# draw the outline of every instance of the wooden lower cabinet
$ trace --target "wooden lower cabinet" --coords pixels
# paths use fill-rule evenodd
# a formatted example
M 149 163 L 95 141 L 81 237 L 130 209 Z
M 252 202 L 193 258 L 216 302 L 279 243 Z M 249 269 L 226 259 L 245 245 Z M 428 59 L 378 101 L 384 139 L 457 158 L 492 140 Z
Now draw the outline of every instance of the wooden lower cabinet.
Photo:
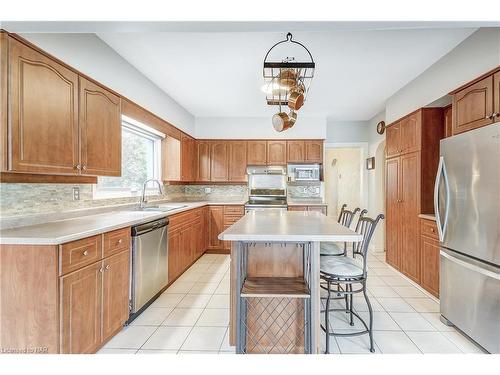
M 169 230 L 168 237 L 168 282 L 169 284 L 175 280 L 179 276 L 181 272 L 180 260 L 181 242 L 181 233 L 180 229 L 176 230 Z
M 130 279 L 129 275 L 130 253 L 129 249 L 104 260 L 103 299 L 103 314 L 102 318 L 103 334 L 103 341 L 106 341 L 122 328 L 129 316 L 129 287 Z
M 304 211 L 319 212 L 325 214 L 323 215 L 327 215 L 327 206 L 311 206 L 301 205 L 299 206 L 295 205 L 291 205 L 289 206 L 288 207 L 288 211 Z
M 96 351 L 100 346 L 102 342 L 101 328 L 102 324 L 102 298 L 103 276 L 103 263 L 101 261 L 62 277 L 60 281 L 61 305 L 61 353 L 69 354 L 92 353 Z
M 440 245 L 438 240 L 435 235 L 437 228 L 433 231 L 428 231 L 428 228 L 434 229 L 436 226 L 435 222 L 424 219 L 420 219 L 421 234 L 420 239 L 421 272 L 420 285 L 436 297 L 439 297 L 439 282 L 440 266 L 439 261 Z
M 221 249 L 223 246 L 222 241 L 218 240 L 218 236 L 223 230 L 224 206 L 209 206 L 209 228 L 208 232 L 209 240 L 209 244 L 208 249 L 212 250 Z

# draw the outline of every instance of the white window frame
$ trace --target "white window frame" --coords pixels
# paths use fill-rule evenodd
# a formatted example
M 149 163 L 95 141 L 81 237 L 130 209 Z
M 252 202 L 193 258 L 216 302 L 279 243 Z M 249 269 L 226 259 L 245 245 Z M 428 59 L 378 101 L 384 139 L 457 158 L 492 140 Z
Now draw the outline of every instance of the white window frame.
M 162 149 L 161 145 L 162 141 L 166 136 L 165 134 L 149 126 L 135 120 L 122 114 L 122 123 L 121 128 L 144 137 L 153 141 L 153 178 L 157 179 L 161 181 L 162 163 Z M 94 184 L 92 189 L 93 193 L 93 199 L 110 199 L 115 198 L 138 197 L 142 195 L 142 190 L 138 189 L 134 190 L 129 188 L 99 188 L 98 184 Z M 146 196 L 158 195 L 158 188 L 155 186 L 146 188 Z

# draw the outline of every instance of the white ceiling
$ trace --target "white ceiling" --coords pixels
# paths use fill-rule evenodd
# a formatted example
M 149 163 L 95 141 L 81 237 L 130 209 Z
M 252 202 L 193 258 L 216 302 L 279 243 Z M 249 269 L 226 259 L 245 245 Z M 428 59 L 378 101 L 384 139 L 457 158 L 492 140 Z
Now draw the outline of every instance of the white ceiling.
M 127 33 L 107 32 L 97 33 L 99 37 L 190 112 L 197 117 L 267 116 L 275 112 L 275 108 L 266 106 L 264 93 L 259 90 L 263 84 L 262 64 L 265 53 L 276 42 L 284 38 L 287 29 L 285 25 L 282 32 L 271 31 L 219 32 L 141 32 Z M 305 30 L 294 33 L 294 38 L 308 47 L 316 62 L 316 72 L 307 101 L 299 115 L 323 116 L 333 120 L 367 120 L 383 109 L 385 100 L 443 56 L 473 32 L 475 28 L 449 28 L 427 29 L 421 27 L 414 29 L 341 29 L 328 30 L 325 26 L 321 31 L 311 31 Z

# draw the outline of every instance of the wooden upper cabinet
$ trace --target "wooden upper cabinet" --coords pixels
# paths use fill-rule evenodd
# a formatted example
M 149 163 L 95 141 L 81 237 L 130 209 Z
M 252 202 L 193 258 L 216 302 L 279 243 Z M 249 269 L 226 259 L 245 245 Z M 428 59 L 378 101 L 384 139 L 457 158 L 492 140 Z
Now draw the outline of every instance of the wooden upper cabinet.
M 247 141 L 228 141 L 229 151 L 229 163 L 228 180 L 238 182 L 245 182 L 247 179 L 246 167 L 247 167 Z
M 452 136 L 452 106 L 450 105 L 443 109 L 444 125 L 444 138 Z
M 290 163 L 299 162 L 304 162 L 305 160 L 305 141 L 295 140 L 293 141 L 287 141 L 287 162 Z
M 129 262 L 129 251 L 122 251 L 122 252 L 112 256 L 104 260 L 104 265 L 103 272 L 104 276 L 103 285 L 103 340 L 110 338 L 117 331 L 121 329 L 128 318 L 129 314 Z
M 100 86 L 95 84 L 84 78 L 80 77 L 80 85 L 79 122 L 80 128 L 81 166 L 83 174 L 96 175 L 117 176 L 121 176 L 121 117 L 120 98 Z
M 323 141 L 321 140 L 306 140 L 305 143 L 305 162 L 318 163 L 322 163 L 323 161 Z
M 457 134 L 493 123 L 492 114 L 493 114 L 494 88 L 494 77 L 491 75 L 457 92 L 453 96 L 453 134 Z
M 168 135 L 162 141 L 162 179 L 165 181 L 181 181 L 181 145 L 180 140 Z
M 401 120 L 400 125 L 401 128 L 400 133 L 400 150 L 401 154 L 404 154 L 414 152 L 420 150 L 420 139 L 421 141 L 420 132 L 420 124 L 421 112 L 419 111 L 408 116 Z
M 259 140 L 257 141 L 247 141 L 247 161 L 248 165 L 267 165 L 267 142 L 264 140 Z
M 182 133 L 181 136 L 181 181 L 195 181 L 197 174 L 195 165 L 198 163 L 195 160 L 195 151 L 196 143 L 194 139 L 186 134 Z
M 61 353 L 68 354 L 94 353 L 101 344 L 102 340 L 101 329 L 102 316 L 101 312 L 102 306 L 102 297 L 103 275 L 102 262 L 98 262 L 60 278 L 61 308 Z
M 286 165 L 287 161 L 286 148 L 286 141 L 279 141 L 271 140 L 267 142 L 267 164 L 272 165 Z
M 24 172 L 64 174 L 78 174 L 77 166 L 79 162 L 78 129 L 78 75 L 72 71 L 14 39 L 9 37 L 9 90 L 10 112 L 9 120 L 10 138 L 10 155 L 9 170 Z
M 387 127 L 386 132 L 386 157 L 389 158 L 400 155 L 401 131 L 401 122 L 397 122 Z
M 211 181 L 228 181 L 228 141 L 212 141 L 211 144 Z
M 197 152 L 198 172 L 197 181 L 204 181 L 202 182 L 210 181 L 211 176 L 210 175 L 210 141 L 197 141 Z
M 493 93 L 494 101 L 494 111 L 495 117 L 493 118 L 493 122 L 495 122 L 500 121 L 500 71 L 496 73 L 495 73 L 493 77 L 494 79 L 494 95 Z

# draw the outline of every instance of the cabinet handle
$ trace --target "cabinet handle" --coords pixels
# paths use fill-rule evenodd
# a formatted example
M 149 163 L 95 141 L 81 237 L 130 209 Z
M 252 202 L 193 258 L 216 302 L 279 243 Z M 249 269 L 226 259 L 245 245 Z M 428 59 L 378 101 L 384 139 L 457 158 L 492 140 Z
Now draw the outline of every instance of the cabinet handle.
M 103 273 L 103 269 L 102 266 L 99 270 L 100 273 Z
M 79 164 L 75 165 L 74 169 L 75 168 L 77 170 L 81 170 L 81 166 L 82 165 Z
M 110 265 L 108 265 L 110 264 L 106 265 L 105 269 L 108 270 L 110 269 Z
M 88 255 L 88 251 L 86 250 L 84 251 L 83 252 L 83 256 L 87 256 Z
M 435 232 L 434 228 L 431 228 L 430 230 L 433 234 Z
M 82 167 L 82 168 L 84 171 L 87 170 L 87 166 L 84 164 Z
M 500 113 L 493 113 L 491 116 L 492 120 L 493 119 L 496 117 L 500 117 Z
M 120 244 L 124 241 L 121 239 L 120 239 L 118 240 L 118 244 Z

